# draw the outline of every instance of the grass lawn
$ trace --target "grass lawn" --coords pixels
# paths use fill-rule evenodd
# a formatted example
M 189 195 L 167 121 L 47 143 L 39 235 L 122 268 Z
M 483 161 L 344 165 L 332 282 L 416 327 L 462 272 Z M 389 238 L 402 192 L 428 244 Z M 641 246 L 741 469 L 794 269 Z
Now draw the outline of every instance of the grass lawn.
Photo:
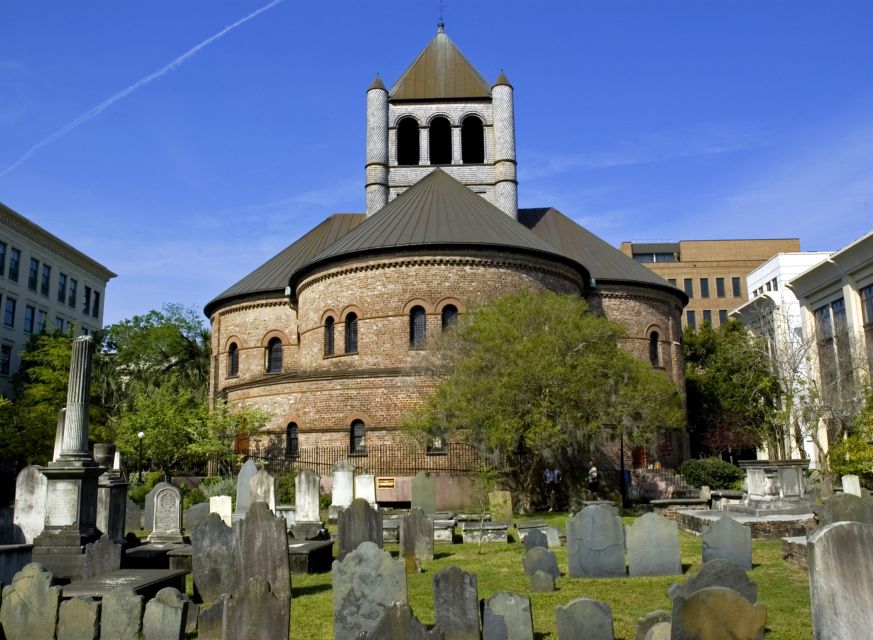
M 666 589 L 672 584 L 686 580 L 683 576 L 652 578 L 596 579 L 571 579 L 566 576 L 567 562 L 566 546 L 555 550 L 563 575 L 557 580 L 557 590 L 552 593 L 529 593 L 529 580 L 524 574 L 522 564 L 523 545 L 516 541 L 504 545 L 486 544 L 480 546 L 473 544 L 436 545 L 434 562 L 426 564 L 422 573 L 408 576 L 408 593 L 410 606 L 421 621 L 432 626 L 435 621 L 432 593 L 432 576 L 439 571 L 454 565 L 477 575 L 480 600 L 500 591 L 511 591 L 531 596 L 534 628 L 538 639 L 556 639 L 555 608 L 583 595 L 606 602 L 612 611 L 616 639 L 632 640 L 635 636 L 637 618 L 657 609 L 671 609 Z M 808 580 L 806 572 L 782 561 L 779 541 L 753 541 L 753 568 L 749 575 L 759 588 L 759 601 L 767 607 L 767 640 L 801 640 L 812 637 Z M 333 637 L 331 574 L 297 575 L 292 577 L 293 591 L 291 632 L 293 640 L 322 640 Z M 680 551 L 686 575 L 700 569 L 702 547 L 701 538 L 680 531 Z M 524 518 L 544 520 L 564 530 L 566 514 L 536 513 Z M 386 544 L 386 550 L 397 556 L 398 544 Z M 625 523 L 633 522 L 633 518 L 624 518 Z

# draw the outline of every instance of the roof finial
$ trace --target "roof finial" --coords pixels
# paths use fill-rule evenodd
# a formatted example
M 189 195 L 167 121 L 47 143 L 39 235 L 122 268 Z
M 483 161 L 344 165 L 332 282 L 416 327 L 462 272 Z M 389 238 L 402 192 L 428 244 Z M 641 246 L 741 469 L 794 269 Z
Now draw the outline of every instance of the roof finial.
M 443 28 L 445 27 L 443 19 L 443 9 L 448 5 L 445 5 L 444 0 L 438 0 L 439 17 L 438 26 L 438 33 L 444 33 L 445 29 Z

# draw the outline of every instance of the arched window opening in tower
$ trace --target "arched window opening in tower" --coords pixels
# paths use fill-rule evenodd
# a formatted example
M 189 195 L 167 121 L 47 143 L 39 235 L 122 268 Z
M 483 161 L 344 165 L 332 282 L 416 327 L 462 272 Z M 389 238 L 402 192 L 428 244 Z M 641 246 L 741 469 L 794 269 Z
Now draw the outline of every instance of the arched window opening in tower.
M 282 370 L 282 343 L 280 338 L 274 337 L 268 342 L 267 351 L 267 364 L 266 369 L 268 373 L 280 373 Z
M 365 454 L 365 426 L 363 421 L 360 420 L 356 420 L 352 422 L 350 429 L 350 453 L 356 455 L 361 455 Z
M 426 314 L 424 308 L 420 306 L 415 306 L 410 310 L 409 321 L 409 326 L 410 348 L 415 349 L 424 349 L 426 345 Z
M 299 445 L 298 426 L 294 421 L 288 424 L 286 432 L 286 457 L 299 457 Z
M 329 316 L 325 321 L 324 326 L 324 356 L 330 356 L 334 355 L 335 349 L 334 335 L 335 333 L 335 322 L 333 317 Z
M 658 332 L 654 331 L 650 334 L 649 343 L 649 356 L 652 366 L 656 367 L 660 367 L 659 340 L 659 336 Z
M 346 317 L 345 324 L 345 354 L 357 353 L 358 349 L 358 319 L 356 313 L 351 313 Z
M 397 159 L 398 165 L 418 165 L 420 161 L 419 136 L 419 129 L 418 124 L 414 118 L 406 117 L 400 120 L 397 130 Z
M 458 317 L 458 310 L 456 306 L 451 304 L 448 304 L 443 307 L 441 314 L 441 320 L 442 330 L 445 331 L 456 325 Z
M 484 133 L 483 124 L 480 118 L 471 115 L 464 118 L 461 130 L 462 156 L 462 160 L 464 164 L 477 164 L 484 163 Z
M 228 359 L 227 364 L 227 373 L 228 377 L 234 377 L 238 376 L 239 362 L 239 350 L 238 346 L 235 342 L 229 345 L 227 357 Z
M 448 120 L 444 117 L 436 117 L 431 121 L 429 129 L 429 143 L 430 165 L 446 165 L 451 164 L 452 156 L 451 126 Z

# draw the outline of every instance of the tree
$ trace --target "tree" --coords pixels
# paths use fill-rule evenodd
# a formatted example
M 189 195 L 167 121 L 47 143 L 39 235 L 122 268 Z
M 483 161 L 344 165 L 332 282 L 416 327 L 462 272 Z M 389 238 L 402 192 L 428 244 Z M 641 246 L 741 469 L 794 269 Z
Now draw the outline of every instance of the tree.
M 682 428 L 684 421 L 681 399 L 675 385 L 662 373 L 624 352 L 618 344 L 624 333 L 619 326 L 591 312 L 583 299 L 565 295 L 524 292 L 500 298 L 467 315 L 435 351 L 434 372 L 442 378 L 423 409 L 410 418 L 409 427 L 432 438 L 439 437 L 472 444 L 484 457 L 493 460 L 516 455 L 520 444 L 535 457 L 534 465 L 514 465 L 511 476 L 528 494 L 538 484 L 539 463 L 562 465 L 585 463 L 595 438 L 625 436 L 631 441 L 642 441 L 660 429 Z

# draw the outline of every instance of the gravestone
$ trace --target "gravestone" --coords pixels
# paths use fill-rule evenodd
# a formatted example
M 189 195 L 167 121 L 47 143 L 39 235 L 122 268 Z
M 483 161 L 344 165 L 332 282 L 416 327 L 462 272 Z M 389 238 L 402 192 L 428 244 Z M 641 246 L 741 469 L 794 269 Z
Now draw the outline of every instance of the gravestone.
M 223 593 L 209 608 L 200 608 L 198 616 L 198 640 L 225 640 L 223 633 L 226 609 L 226 604 L 231 595 Z
M 610 608 L 607 603 L 588 598 L 580 597 L 563 606 L 556 606 L 556 616 L 557 636 L 558 640 L 572 640 L 582 638 L 586 640 L 614 640 L 613 621 Z
M 530 601 L 528 597 L 509 592 L 499 592 L 484 601 L 483 612 L 483 631 L 482 640 L 533 640 L 533 628 Z
M 411 488 L 411 506 L 420 508 L 427 514 L 432 514 L 436 512 L 436 485 L 435 480 L 428 471 L 420 471 L 413 477 Z
M 304 469 L 295 477 L 295 501 L 296 513 L 295 520 L 305 522 L 321 522 L 319 498 L 320 494 L 320 477 L 310 469 Z
M 365 499 L 372 506 L 376 507 L 376 489 L 375 476 L 370 474 L 362 474 L 354 477 L 354 492 L 355 498 Z
M 862 495 L 861 491 L 860 480 L 858 476 L 853 474 L 850 474 L 842 476 L 842 487 L 844 493 L 861 497 Z
M 228 526 L 217 513 L 212 513 L 203 523 L 192 532 L 191 540 L 192 552 L 192 572 L 194 583 L 204 602 L 216 602 L 222 593 L 230 593 L 233 587 L 233 579 L 236 568 L 235 535 L 234 529 Z
M 188 600 L 176 589 L 171 586 L 160 590 L 155 597 L 146 604 L 142 627 L 143 636 L 144 640 L 180 640 L 184 637 L 187 619 Z
M 526 552 L 534 547 L 548 548 L 548 539 L 546 534 L 542 530 L 534 528 L 528 531 L 528 532 L 523 539 L 523 545 Z
M 421 623 L 414 615 L 410 607 L 404 603 L 394 603 L 386 607 L 379 622 L 370 634 L 366 635 L 367 640 L 445 640 L 446 636 L 439 628 L 428 631 L 426 626 Z
M 94 460 L 106 470 L 98 478 L 96 525 L 99 530 L 117 544 L 124 544 L 124 539 L 128 483 L 124 477 L 120 468 L 120 456 L 114 444 L 103 443 L 94 445 Z
M 243 464 L 237 477 L 236 498 L 236 506 L 232 516 L 233 523 L 244 518 L 252 502 L 251 497 L 251 488 L 250 484 L 251 478 L 257 474 L 258 470 L 254 460 L 249 459 Z
M 89 597 L 75 597 L 60 603 L 59 616 L 56 640 L 98 640 L 99 636 L 101 603 Z
M 329 522 L 337 522 L 340 511 L 349 507 L 354 499 L 354 475 L 355 465 L 347 460 L 336 463 L 332 468 L 332 501 L 329 510 Z
M 12 542 L 16 544 L 32 544 L 34 539 L 42 532 L 44 527 L 47 484 L 47 480 L 36 465 L 25 466 L 18 475 L 16 481 L 13 526 L 15 537 Z
M 248 640 L 287 640 L 289 636 L 290 618 L 290 591 L 286 591 L 283 595 L 274 594 L 271 590 L 268 581 L 256 575 L 249 578 L 241 589 L 236 590 L 226 602 L 226 614 L 224 618 L 224 637 L 228 639 L 244 638 Z
M 186 532 L 190 533 L 205 520 L 210 513 L 210 507 L 208 502 L 203 502 L 191 506 L 183 511 L 183 526 Z
M 649 634 L 650 630 L 658 625 L 666 624 L 666 640 L 669 640 L 671 615 L 671 612 L 664 610 L 657 610 L 637 619 L 637 627 L 635 636 L 635 640 L 651 640 Z M 659 632 L 663 635 L 663 630 Z
M 125 532 L 137 532 L 143 529 L 142 514 L 142 510 L 140 506 L 130 498 L 128 497 L 126 501 L 125 522 Z
M 704 500 L 711 503 L 712 498 L 712 494 L 711 489 L 709 486 L 704 485 L 700 487 L 699 494 L 699 499 Z
M 653 513 L 646 513 L 634 523 L 626 527 L 626 538 L 629 576 L 657 576 L 678 575 L 682 573 L 682 568 L 679 549 L 678 527 L 675 522 Z
M 107 535 L 103 535 L 98 541 L 89 544 L 85 546 L 85 559 L 83 568 L 82 579 L 88 579 L 100 575 L 121 569 L 123 546 L 112 541 Z
M 263 502 L 267 504 L 271 512 L 275 513 L 276 506 L 275 491 L 275 479 L 269 472 L 264 469 L 260 469 L 249 479 L 250 491 L 250 499 L 252 504 L 256 502 Z
M 154 519 L 154 507 L 155 497 L 161 484 L 167 484 L 165 483 L 157 483 L 146 495 L 143 508 L 143 529 L 150 532 L 152 530 Z
M 501 522 L 511 526 L 513 519 L 513 509 L 511 492 L 507 491 L 493 491 L 488 494 L 490 512 L 492 521 L 497 522 Z
M 419 571 L 423 562 L 432 562 L 434 555 L 434 529 L 433 520 L 419 508 L 413 508 L 408 514 L 401 519 L 399 536 L 400 546 L 400 556 L 406 560 L 406 566 Z
M 222 495 L 220 496 L 212 496 L 209 500 L 209 509 L 210 513 L 216 513 L 228 527 L 232 526 L 232 500 L 231 496 Z
M 335 640 L 355 640 L 360 632 L 370 633 L 377 625 L 385 609 L 395 602 L 407 603 L 407 588 L 405 568 L 402 560 L 392 558 L 390 554 L 383 551 L 373 542 L 365 541 L 356 549 L 347 554 L 344 559 L 334 561 L 332 568 L 332 592 Z
M 844 494 L 837 494 L 825 501 L 820 524 L 824 525 L 842 521 L 873 523 L 873 506 L 865 503 L 863 499 L 855 495 L 843 493 Z
M 128 587 L 121 587 L 112 590 L 102 597 L 101 626 L 101 640 L 139 640 L 141 635 L 144 606 L 143 598 Z
M 672 627 L 671 622 L 658 622 L 649 629 L 642 640 L 671 640 L 672 632 Z
M 556 548 L 561 546 L 560 533 L 559 529 L 556 527 L 547 527 L 545 531 L 548 543 L 548 548 Z
M 455 565 L 435 574 L 432 581 L 436 624 L 445 634 L 446 640 L 480 640 L 480 613 L 478 595 L 477 578 L 475 574 L 465 572 Z
M 54 638 L 60 601 L 61 587 L 51 586 L 53 575 L 45 570 L 38 563 L 30 563 L 14 576 L 12 584 L 4 588 L 0 608 L 0 627 L 5 632 L 6 640 L 32 640 L 38 638 Z
M 155 490 L 153 508 L 153 520 L 149 523 L 151 532 L 148 538 L 148 542 L 163 544 L 181 544 L 183 540 L 181 532 L 182 522 L 182 498 L 180 490 L 172 485 L 163 482 L 156 485 Z
M 340 513 L 338 520 L 337 542 L 338 548 L 338 560 L 343 560 L 347 554 L 355 550 L 363 541 L 371 541 L 380 548 L 383 546 L 382 530 L 382 513 L 371 508 L 368 502 L 362 499 L 355 499 L 349 507 Z
M 269 584 L 271 593 L 279 599 L 290 598 L 291 583 L 288 550 L 288 538 L 284 519 L 273 514 L 264 502 L 254 502 L 243 520 L 234 523 L 235 551 L 234 592 L 238 593 L 247 588 L 247 582 L 250 577 L 259 576 L 265 578 Z
M 541 570 L 536 570 L 530 577 L 530 584 L 531 592 L 551 592 L 555 590 L 555 576 Z
M 509 541 L 508 536 L 508 525 L 501 522 L 483 522 L 477 520 L 473 521 L 464 521 L 461 526 L 462 542 L 467 543 L 476 543 L 505 544 Z
M 873 525 L 855 522 L 837 522 L 823 526 L 809 537 L 808 547 L 809 578 L 814 637 L 819 640 L 869 637 L 871 630 L 871 612 L 873 608 L 873 554 L 869 553 L 873 545 Z
M 566 533 L 569 577 L 622 577 L 626 576 L 625 561 L 625 547 L 624 530 L 620 518 L 604 507 L 591 505 L 585 508 L 568 521 L 566 527 Z
M 59 411 L 56 423 L 56 429 L 52 461 L 59 460 L 63 449 L 63 441 L 65 422 L 66 408 L 59 409 Z
M 726 559 L 747 570 L 752 568 L 752 542 L 751 529 L 741 524 L 732 518 L 723 516 L 717 519 L 709 526 L 704 528 L 702 536 L 703 545 L 702 556 L 704 564 L 716 559 Z
M 527 576 L 531 576 L 537 571 L 542 571 L 549 574 L 556 580 L 560 575 L 560 572 L 555 553 L 539 546 L 526 551 L 524 558 L 524 571 Z
M 695 592 L 688 597 L 678 596 L 674 599 L 671 620 L 671 640 L 695 640 L 699 638 L 729 638 L 737 640 L 758 640 L 763 638 L 766 622 L 766 607 L 760 604 L 752 604 L 742 595 L 731 589 L 723 587 L 708 587 Z M 839 636 L 845 638 L 852 636 Z
M 729 560 L 721 559 L 716 559 L 703 565 L 699 571 L 688 578 L 684 585 L 674 584 L 668 590 L 669 597 L 673 600 L 680 595 L 687 599 L 691 594 L 702 589 L 712 587 L 722 587 L 729 588 L 739 593 L 753 604 L 757 601 L 757 584 L 751 581 L 743 569 Z

